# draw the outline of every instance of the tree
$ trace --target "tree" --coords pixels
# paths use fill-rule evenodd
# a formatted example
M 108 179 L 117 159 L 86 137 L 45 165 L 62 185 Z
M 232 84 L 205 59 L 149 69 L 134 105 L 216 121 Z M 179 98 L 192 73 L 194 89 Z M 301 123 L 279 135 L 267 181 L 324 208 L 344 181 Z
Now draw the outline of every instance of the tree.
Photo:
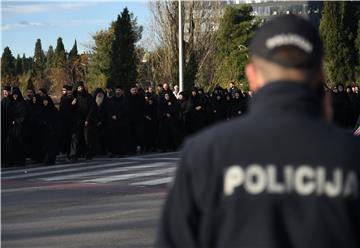
M 43 49 L 42 51 L 41 40 L 39 39 L 38 38 L 35 45 L 35 49 L 33 61 L 34 61 L 33 65 L 34 71 L 38 73 L 38 72 L 42 73 L 45 68 L 46 63 L 45 59 L 45 55 Z
M 120 84 L 124 87 L 128 88 L 136 82 L 137 76 L 137 65 L 138 63 L 135 48 L 135 44 L 141 37 L 142 27 L 138 27 L 136 21 L 132 14 L 131 15 L 126 7 L 123 11 L 118 17 L 115 23 L 114 34 L 114 39 L 111 46 L 111 54 L 110 73 L 109 77 L 108 86 L 111 87 Z M 136 32 L 140 30 L 140 36 L 138 32 Z
M 26 89 L 33 89 L 31 90 L 35 91 L 35 88 L 32 80 L 31 77 L 28 79 L 26 86 L 27 84 Z
M 46 58 L 47 63 L 46 66 L 47 64 L 47 68 L 53 68 L 55 64 L 55 54 L 53 48 L 54 47 L 50 45 L 47 52 L 46 56 L 47 60 Z
M 186 89 L 190 88 L 196 80 L 196 85 L 203 86 L 208 85 L 213 79 L 215 67 L 214 60 L 214 54 L 217 49 L 215 39 L 215 31 L 219 25 L 222 14 L 223 7 L 227 3 L 219 1 L 191 1 L 183 1 L 182 5 L 183 33 L 184 39 L 183 43 L 184 65 L 184 84 Z M 150 9 L 152 13 L 151 34 L 153 34 L 153 38 L 146 43 L 152 45 L 149 53 L 153 56 L 150 56 L 153 69 L 154 78 L 159 82 L 170 81 L 177 84 L 178 80 L 178 10 L 179 6 L 177 1 L 152 1 L 150 4 Z
M 88 85 L 90 89 L 94 89 L 98 87 L 105 87 L 108 81 L 110 73 L 111 50 L 112 42 L 114 38 L 114 21 L 107 30 L 100 30 L 93 35 L 92 37 L 94 44 L 89 47 L 93 51 L 88 55 L 90 56 L 89 67 L 89 71 L 87 75 L 87 79 Z
M 20 57 L 19 53 L 16 59 L 16 65 L 15 63 L 16 73 L 14 74 L 18 75 L 22 75 L 24 71 L 23 69 L 22 60 Z
M 69 62 L 71 62 L 76 59 L 77 59 L 78 55 L 77 45 L 77 41 L 75 39 L 75 42 L 70 52 L 69 53 Z
M 1 75 L 2 79 L 11 81 L 12 78 L 15 74 L 15 60 L 9 47 L 5 47 L 5 48 L 1 57 Z
M 353 81 L 355 77 L 354 69 L 356 66 L 357 60 L 354 53 L 351 51 L 356 51 L 355 47 L 356 33 L 358 22 L 354 22 L 353 19 L 359 20 L 360 14 L 359 3 L 337 2 L 330 2 L 324 2 L 324 5 L 322 17 L 320 24 L 320 33 L 323 40 L 325 53 L 325 70 L 327 75 L 331 82 L 336 84 L 341 83 L 348 83 Z
M 230 81 L 234 81 L 246 83 L 244 71 L 246 63 L 248 62 L 248 52 L 247 48 L 251 38 L 255 30 L 259 25 L 260 21 L 253 18 L 255 18 L 252 14 L 252 7 L 249 5 L 241 5 L 237 7 L 230 6 L 226 8 L 225 12 L 217 32 L 217 43 L 218 51 L 216 55 L 216 59 L 217 63 L 215 75 L 215 82 L 223 86 L 227 86 Z
M 55 49 L 55 67 L 60 68 L 62 68 L 66 66 L 66 55 L 64 45 L 61 37 L 60 36 L 57 40 L 57 45 Z

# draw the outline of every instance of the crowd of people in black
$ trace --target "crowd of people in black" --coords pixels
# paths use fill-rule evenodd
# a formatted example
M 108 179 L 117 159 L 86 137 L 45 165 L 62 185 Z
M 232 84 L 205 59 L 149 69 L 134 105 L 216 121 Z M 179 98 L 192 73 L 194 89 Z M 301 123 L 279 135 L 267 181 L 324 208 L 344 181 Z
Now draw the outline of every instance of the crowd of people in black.
M 24 165 L 27 158 L 31 159 L 31 163 L 55 164 L 57 154 L 65 154 L 70 161 L 76 161 L 80 158 L 91 159 L 96 155 L 119 156 L 136 153 L 173 151 L 177 149 L 187 135 L 190 135 L 211 124 L 240 116 L 246 113 L 248 100 L 251 96 L 251 92 L 243 92 L 231 82 L 228 90 L 217 86 L 212 92 L 206 93 L 202 89 L 194 87 L 188 94 L 179 91 L 176 85 L 172 90 L 167 83 L 158 85 L 156 89 L 150 85 L 144 90 L 139 84 L 133 85 L 128 93 L 120 86 L 105 89 L 97 88 L 92 95 L 88 93 L 83 82 L 78 82 L 76 86 L 64 85 L 62 92 L 62 96 L 58 108 L 43 87 L 36 92 L 32 89 L 27 89 L 25 100 L 18 87 L 4 86 L 1 103 L 2 127 L 1 133 L 2 143 L 2 166 L 13 166 Z M 360 94 L 357 86 L 345 88 L 340 83 L 333 91 L 334 119 L 337 124 L 346 128 L 354 128 L 360 112 Z

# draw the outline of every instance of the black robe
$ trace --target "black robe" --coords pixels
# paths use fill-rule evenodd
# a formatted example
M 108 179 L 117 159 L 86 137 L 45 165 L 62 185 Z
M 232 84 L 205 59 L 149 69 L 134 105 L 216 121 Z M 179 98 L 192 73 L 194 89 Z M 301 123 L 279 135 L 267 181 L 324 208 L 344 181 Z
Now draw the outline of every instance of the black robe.
M 17 165 L 20 166 L 24 166 L 25 164 L 26 147 L 25 144 L 25 119 L 27 114 L 26 110 L 26 102 L 20 97 L 16 100 L 11 100 L 9 105 L 7 122 L 9 127 L 5 143 L 6 151 L 5 156 L 6 154 L 6 159 L 11 166 Z
M 109 151 L 114 155 L 122 155 L 127 153 L 130 151 L 129 144 L 129 118 L 128 107 L 124 96 L 119 97 L 115 96 L 109 101 L 108 119 L 109 125 Z
M 60 131 L 59 115 L 58 111 L 53 104 L 49 102 L 47 106 L 42 106 L 42 108 L 39 117 L 41 137 L 42 137 L 42 145 L 41 152 L 44 165 L 50 165 L 55 164 L 56 156 L 58 152 L 59 131 Z
M 95 98 L 92 104 L 87 120 L 88 124 L 85 128 L 85 135 L 87 148 L 86 157 L 89 159 L 93 158 L 94 155 L 102 155 L 106 154 L 107 148 L 107 140 L 108 116 L 108 103 L 106 97 L 104 97 L 103 101 L 100 105 L 96 105 Z
M 203 128 L 207 123 L 207 115 L 206 104 L 205 100 L 202 95 L 197 94 L 196 96 L 191 96 L 190 99 L 190 105 L 188 115 L 188 124 L 190 128 L 189 132 L 191 134 L 196 132 Z M 196 107 L 201 107 L 201 109 L 197 110 Z
M 9 95 L 8 97 L 4 97 L 1 101 L 1 152 L 2 156 L 1 157 L 1 163 L 3 164 L 7 164 L 8 161 L 7 160 L 5 145 L 6 139 L 8 135 L 9 125 L 9 120 L 8 122 L 9 115 L 10 97 Z
M 145 101 L 144 97 L 138 94 L 136 95 L 130 95 L 127 97 L 127 101 L 129 110 L 129 116 L 130 132 L 132 136 L 130 138 L 131 148 L 132 146 L 131 150 L 135 152 L 135 148 L 138 146 L 143 146 L 144 142 L 144 111 Z
M 157 102 L 153 100 L 152 99 L 150 103 L 148 100 L 145 104 L 144 113 L 144 133 L 145 137 L 144 141 L 145 151 L 154 151 L 156 150 L 158 131 L 158 111 Z
M 60 144 L 60 151 L 64 154 L 68 155 L 69 156 L 71 140 L 74 119 L 75 109 L 75 107 L 71 104 L 75 97 L 66 95 L 61 97 L 59 111 L 59 115 L 61 126 Z
M 42 138 L 39 134 L 41 130 L 39 119 L 39 116 L 42 108 L 41 103 L 41 98 L 34 95 L 34 99 L 26 99 L 27 113 L 26 122 L 25 126 L 26 130 L 25 132 L 26 138 L 27 153 L 27 157 L 30 157 L 34 163 L 38 163 L 42 161 L 41 147 L 43 143 Z
M 85 156 L 87 150 L 85 140 L 85 134 L 84 130 L 85 126 L 85 122 L 87 119 L 90 112 L 91 107 L 93 103 L 91 95 L 85 92 L 81 93 L 83 94 L 78 94 L 74 97 L 78 100 L 75 105 L 74 121 L 72 131 L 72 135 L 71 140 L 69 157 L 75 160 L 79 157 Z
M 162 99 L 159 104 L 159 147 L 165 151 L 174 150 L 178 147 L 179 143 L 180 134 L 177 126 L 177 122 L 179 115 L 179 105 L 173 100 L 168 100 Z

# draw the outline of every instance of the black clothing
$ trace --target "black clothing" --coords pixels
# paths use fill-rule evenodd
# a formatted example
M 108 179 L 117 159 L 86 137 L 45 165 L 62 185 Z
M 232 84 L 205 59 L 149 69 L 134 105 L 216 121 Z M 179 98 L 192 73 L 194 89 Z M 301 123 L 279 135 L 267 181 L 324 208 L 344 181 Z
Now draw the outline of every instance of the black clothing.
M 205 127 L 207 120 L 206 103 L 204 98 L 202 95 L 196 94 L 195 96 L 191 95 L 189 105 L 189 110 L 187 116 L 187 118 L 188 124 L 190 128 L 189 133 L 192 134 L 198 131 L 202 128 Z
M 94 157 L 92 156 L 99 154 L 104 155 L 107 150 L 107 139 L 108 117 L 108 103 L 106 100 L 105 93 L 102 103 L 98 105 L 95 101 L 96 93 L 94 97 L 94 101 L 92 104 L 87 120 L 88 124 L 85 128 L 85 136 L 87 148 L 86 158 L 90 159 Z
M 8 126 L 7 134 L 5 142 L 5 150 L 6 148 L 5 154 L 6 158 L 4 159 L 12 166 L 21 166 L 25 165 L 26 148 L 25 141 L 25 119 L 27 114 L 26 110 L 26 104 L 21 95 L 19 95 L 17 100 L 11 99 L 8 110 L 7 124 Z
M 42 161 L 42 156 L 41 152 L 42 140 L 39 136 L 39 131 L 41 132 L 40 122 L 39 121 L 39 117 L 42 107 L 42 101 L 40 97 L 34 96 L 33 99 L 29 99 L 25 100 L 27 108 L 27 114 L 25 122 L 25 134 L 26 138 L 27 156 L 31 158 L 33 162 L 37 163 Z
M 59 111 L 59 117 L 61 125 L 60 147 L 60 149 L 63 154 L 67 154 L 69 157 L 71 139 L 73 126 L 74 116 L 75 111 L 74 113 L 75 108 L 72 104 L 74 97 L 70 95 L 71 96 L 67 95 L 61 97 Z
M 151 100 L 145 102 L 144 117 L 144 146 L 145 151 L 155 151 L 156 149 L 157 144 L 158 128 L 158 111 L 157 102 L 151 99 Z
M 350 102 L 348 97 L 346 93 L 344 92 L 333 93 L 333 104 L 334 118 L 334 122 L 339 126 L 344 128 L 348 128 L 352 125 L 349 124 L 350 110 Z
M 129 110 L 129 122 L 130 132 L 132 136 L 130 140 L 132 143 L 130 146 L 131 151 L 135 151 L 135 147 L 139 146 L 143 146 L 144 141 L 144 113 L 145 101 L 144 97 L 138 94 L 136 95 L 129 95 L 127 99 L 128 106 Z
M 109 151 L 113 154 L 125 154 L 130 151 L 128 145 L 129 141 L 129 118 L 128 107 L 124 96 L 119 97 L 115 96 L 109 101 L 109 108 L 108 112 L 109 126 L 110 133 L 109 134 Z
M 205 131 L 187 141 L 183 151 L 175 182 L 168 197 L 163 214 L 158 240 L 158 247 L 248 247 L 288 248 L 293 247 L 319 248 L 344 247 L 351 248 L 360 247 L 360 201 L 359 197 L 360 167 L 360 139 L 325 122 L 322 117 L 319 97 L 304 84 L 284 82 L 274 82 L 267 85 L 257 92 L 252 99 L 249 113 L 242 118 L 237 118 Z
M 49 165 L 55 164 L 56 157 L 58 150 L 58 142 L 60 127 L 58 111 L 53 104 L 49 100 L 49 96 L 43 98 L 49 101 L 47 106 L 42 105 L 41 111 L 39 115 L 39 127 L 40 127 L 39 131 L 41 138 L 41 151 L 43 162 L 44 164 Z
M 77 100 L 75 107 L 74 120 L 73 124 L 71 142 L 70 147 L 69 158 L 76 160 L 77 158 L 85 155 L 87 151 L 85 140 L 85 131 L 84 133 L 85 121 L 87 120 L 91 107 L 93 103 L 91 95 L 85 92 L 78 94 L 80 93 L 74 95 Z
M 180 134 L 178 129 L 177 122 L 179 115 L 179 106 L 175 100 L 171 100 L 161 99 L 159 105 L 159 148 L 163 149 L 167 151 L 176 149 L 179 143 L 179 138 Z
M 8 122 L 9 114 L 9 108 L 11 100 L 10 101 L 10 96 L 6 97 L 4 97 L 1 101 L 1 154 L 2 154 L 1 158 L 1 162 L 2 164 L 6 164 L 7 163 L 7 159 L 5 145 L 6 139 L 8 135 L 9 125 L 9 120 Z
M 226 117 L 226 109 L 225 100 L 219 95 L 213 95 L 212 98 L 212 104 L 213 120 L 214 122 L 218 122 L 224 120 Z
M 230 106 L 227 113 L 227 118 L 232 118 L 240 116 L 244 114 L 245 114 L 246 106 L 246 100 L 240 96 L 241 97 L 232 99 Z

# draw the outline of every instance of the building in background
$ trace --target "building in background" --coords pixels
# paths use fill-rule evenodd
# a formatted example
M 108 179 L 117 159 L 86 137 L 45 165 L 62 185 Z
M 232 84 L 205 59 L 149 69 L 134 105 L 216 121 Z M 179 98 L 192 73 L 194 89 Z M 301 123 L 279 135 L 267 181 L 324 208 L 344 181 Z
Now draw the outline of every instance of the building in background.
M 319 27 L 323 5 L 323 1 L 278 1 L 256 0 L 236 0 L 231 2 L 234 4 L 242 4 L 246 3 L 252 5 L 254 15 L 266 20 L 270 19 L 275 16 L 282 14 L 293 14 L 300 15 L 306 18 L 317 28 Z

